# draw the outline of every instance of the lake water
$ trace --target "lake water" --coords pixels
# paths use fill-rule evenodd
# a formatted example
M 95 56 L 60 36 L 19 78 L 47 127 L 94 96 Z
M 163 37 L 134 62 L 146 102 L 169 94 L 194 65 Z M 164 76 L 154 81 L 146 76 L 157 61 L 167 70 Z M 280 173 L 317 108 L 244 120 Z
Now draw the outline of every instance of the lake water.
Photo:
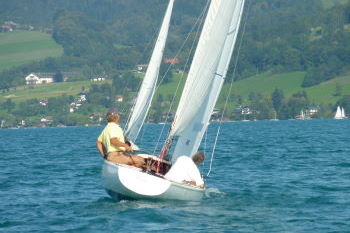
M 312 121 L 273 121 L 223 123 L 213 163 L 213 169 L 210 176 L 206 179 L 207 188 L 206 197 L 200 202 L 190 202 L 114 201 L 105 192 L 101 184 L 101 170 L 102 160 L 95 148 L 95 140 L 103 127 L 88 127 L 0 130 L 0 232 L 243 232 L 350 232 L 350 120 L 314 120 Z M 144 149 L 152 152 L 162 125 L 147 125 L 148 131 L 143 134 L 141 145 Z M 211 146 L 218 123 L 211 125 L 207 137 L 206 144 Z M 202 171 L 207 173 L 211 152 L 207 152 L 207 158 Z M 204 150 L 209 151 L 211 147 L 207 146 Z

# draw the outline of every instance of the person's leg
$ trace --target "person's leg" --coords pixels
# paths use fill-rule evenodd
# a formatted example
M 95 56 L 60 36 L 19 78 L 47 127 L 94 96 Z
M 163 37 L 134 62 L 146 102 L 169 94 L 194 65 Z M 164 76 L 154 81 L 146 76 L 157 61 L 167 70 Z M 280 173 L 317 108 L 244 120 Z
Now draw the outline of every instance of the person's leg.
M 135 155 L 134 156 L 130 156 L 131 159 L 134 166 L 141 168 L 145 166 L 145 159 L 139 156 Z
M 125 156 L 123 152 L 112 152 L 108 154 L 107 160 L 114 163 L 125 164 L 130 165 L 132 161 L 131 160 L 129 157 L 130 156 Z
M 113 153 L 109 153 L 108 156 L 107 160 L 113 162 L 113 163 L 126 164 L 132 166 L 138 167 L 140 168 L 144 166 L 144 160 L 142 157 L 136 156 L 131 156 L 126 154 L 122 152 L 111 152 Z

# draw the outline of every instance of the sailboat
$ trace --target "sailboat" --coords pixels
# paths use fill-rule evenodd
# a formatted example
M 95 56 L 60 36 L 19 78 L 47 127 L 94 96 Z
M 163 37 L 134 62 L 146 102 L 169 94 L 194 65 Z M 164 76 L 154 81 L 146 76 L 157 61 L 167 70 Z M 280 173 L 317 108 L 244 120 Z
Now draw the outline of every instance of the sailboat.
M 298 120 L 305 120 L 305 114 L 303 110 L 302 109 L 299 116 L 298 114 L 295 118 Z
M 151 199 L 200 200 L 206 190 L 193 185 L 174 182 L 165 178 L 164 175 L 178 157 L 184 155 L 191 157 L 198 149 L 207 127 L 226 75 L 235 44 L 243 11 L 245 0 L 212 0 L 209 7 L 202 31 L 192 63 L 168 137 L 164 144 L 159 156 L 140 154 L 151 164 L 156 166 L 156 171 L 147 169 L 140 169 L 126 165 L 114 164 L 108 161 L 104 162 L 102 176 L 105 189 L 113 198 Z M 131 118 L 126 133 L 129 140 L 135 141 L 147 114 L 154 91 L 155 82 L 147 81 L 147 72 L 141 88 Z M 148 69 L 153 69 L 152 73 L 157 73 L 158 65 L 162 57 L 163 44 L 167 34 L 174 0 L 170 0 Z M 174 143 L 174 150 L 170 150 Z M 144 102 L 139 104 L 138 100 Z
M 334 119 L 344 119 L 345 113 L 343 109 L 339 106 L 338 106 L 335 114 Z M 343 115 L 344 113 L 344 117 Z
M 277 113 L 278 112 L 274 111 L 274 118 L 270 120 L 273 121 L 279 121 L 279 119 L 277 119 Z

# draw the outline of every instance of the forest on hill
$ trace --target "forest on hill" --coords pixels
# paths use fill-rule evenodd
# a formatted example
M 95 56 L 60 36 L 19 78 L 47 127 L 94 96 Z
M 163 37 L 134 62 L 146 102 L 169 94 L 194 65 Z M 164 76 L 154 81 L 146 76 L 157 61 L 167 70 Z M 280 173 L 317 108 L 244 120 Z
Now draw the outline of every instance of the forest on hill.
M 40 106 L 40 99 L 29 99 L 22 103 L 17 103 L 8 97 L 5 102 L 0 101 L 0 116 L 13 126 L 21 119 L 26 119 L 28 125 L 36 125 L 43 116 L 53 116 L 55 125 L 61 124 L 68 125 L 98 123 L 100 115 L 91 113 L 101 112 L 114 105 L 116 95 L 123 95 L 128 101 L 117 106 L 123 109 L 128 109 L 140 81 L 140 77 L 131 72 L 137 64 L 147 64 L 168 0 L 81 0 L 77 1 L 65 0 L 0 0 L 0 24 L 11 21 L 50 34 L 57 44 L 63 47 L 63 56 L 53 57 L 3 70 L 0 74 L 0 91 L 10 97 L 14 89 L 24 84 L 24 77 L 32 72 L 69 72 L 80 74 L 73 81 L 85 81 L 98 76 L 108 77 L 109 81 L 101 85 L 94 85 L 84 90 L 87 94 L 87 99 L 83 106 L 73 114 L 69 112 L 69 106 L 77 101 L 75 96 L 49 97 L 50 107 Z M 337 78 L 348 79 L 350 70 L 350 0 L 247 0 L 238 41 L 226 82 L 247 80 L 252 77 L 271 76 L 278 74 L 298 72 L 303 74 L 298 88 L 310 88 Z M 233 108 L 249 104 L 253 110 L 250 119 L 270 119 L 277 116 L 281 119 L 293 118 L 303 109 L 323 109 L 316 117 L 331 117 L 335 106 L 328 103 L 321 106 L 315 106 L 304 90 L 293 93 L 285 93 L 277 87 L 273 92 L 266 95 L 252 90 L 249 94 L 229 93 L 235 95 L 236 103 L 230 103 L 230 108 L 225 116 L 231 118 L 234 111 L 242 111 Z M 165 58 L 172 58 L 177 55 L 180 62 L 172 67 L 163 82 L 172 86 L 179 70 L 187 71 L 186 60 L 193 55 L 192 45 L 198 38 L 200 27 L 197 23 L 208 0 L 176 0 L 168 42 L 165 53 Z M 156 107 L 152 109 L 150 115 L 153 121 L 162 121 L 170 98 L 166 92 L 155 96 Z M 334 95 L 346 109 L 350 109 L 350 97 L 342 94 L 342 87 L 336 82 Z M 168 69 L 164 63 L 161 68 L 161 76 Z M 239 120 L 243 115 L 232 117 Z M 237 70 L 233 71 L 237 60 Z M 89 115 L 94 119 L 89 121 Z
M 147 63 L 154 39 L 156 35 L 168 1 L 154 0 L 81 0 L 77 1 L 63 0 L 59 1 L 51 0 L 16 0 L 10 1 L 0 0 L 1 5 L 0 16 L 0 23 L 11 20 L 17 23 L 33 25 L 35 29 L 50 31 L 57 43 L 64 47 L 64 56 L 60 58 L 50 59 L 8 70 L 0 74 L 0 89 L 23 84 L 22 76 L 30 70 L 52 72 L 57 70 L 72 71 L 80 71 L 87 75 L 104 73 L 112 76 L 123 71 L 132 69 L 136 64 Z M 312 86 L 349 72 L 350 56 L 350 0 L 247 0 L 241 35 L 244 31 L 235 79 L 243 79 L 250 76 L 267 71 L 278 73 L 293 71 L 307 71 L 303 84 L 304 87 Z M 178 53 L 179 49 L 204 8 L 206 1 L 202 0 L 189 1 L 185 0 L 177 0 L 175 6 L 166 53 L 166 57 L 173 57 Z M 182 68 L 190 51 L 192 42 L 196 37 L 196 30 L 191 32 L 189 39 L 180 53 L 178 68 Z M 228 77 L 232 77 L 233 64 Z

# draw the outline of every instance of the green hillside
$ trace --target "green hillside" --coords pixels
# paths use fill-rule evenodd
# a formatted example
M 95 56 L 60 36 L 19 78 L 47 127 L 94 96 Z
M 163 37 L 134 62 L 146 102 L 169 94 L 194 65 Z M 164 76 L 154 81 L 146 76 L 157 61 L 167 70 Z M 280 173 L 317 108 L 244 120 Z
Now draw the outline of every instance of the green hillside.
M 328 103 L 334 103 L 340 99 L 341 97 L 334 96 L 337 85 L 341 86 L 341 95 L 350 95 L 350 76 L 342 76 L 328 81 L 312 87 L 306 88 L 302 88 L 301 85 L 305 76 L 305 72 L 291 72 L 289 73 L 277 74 L 273 75 L 266 73 L 254 76 L 234 83 L 231 92 L 236 95 L 240 95 L 245 100 L 247 100 L 250 93 L 253 92 L 257 93 L 261 93 L 265 95 L 271 95 L 273 91 L 277 88 L 283 90 L 286 97 L 299 92 L 306 91 L 310 100 L 315 104 Z M 226 96 L 229 88 L 229 85 L 226 84 L 223 89 L 222 96 Z
M 350 76 L 342 76 L 309 88 L 302 88 L 301 85 L 305 72 L 292 72 L 288 73 L 271 75 L 267 73 L 254 76 L 234 83 L 232 89 L 231 93 L 242 97 L 244 102 L 247 102 L 249 94 L 252 92 L 265 94 L 264 95 L 269 97 L 276 88 L 283 90 L 286 97 L 288 97 L 299 92 L 306 91 L 310 100 L 316 104 L 335 104 L 342 96 L 334 96 L 337 85 L 341 87 L 341 95 L 350 95 Z M 62 94 L 71 95 L 75 95 L 81 91 L 83 87 L 86 89 L 90 88 L 91 81 L 79 81 L 77 82 L 71 82 L 57 83 L 37 86 L 30 88 L 19 87 L 15 90 L 0 94 L 0 102 L 7 98 L 11 98 L 14 102 L 21 102 L 26 100 L 35 98 L 39 99 L 44 98 L 61 96 Z M 181 75 L 174 75 L 173 81 L 169 83 L 162 85 L 157 89 L 156 98 L 160 95 L 162 95 L 163 99 L 168 99 L 173 96 L 177 86 Z M 219 101 L 221 106 L 227 95 L 227 91 L 229 90 L 230 84 L 225 84 Z M 184 83 L 186 77 L 182 77 L 182 80 L 180 84 L 180 91 L 183 87 Z M 178 97 L 181 92 L 179 91 Z
M 334 96 L 337 84 L 341 87 L 341 94 L 344 95 L 350 95 L 350 75 L 346 75 L 348 76 L 342 76 L 328 81 L 320 84 L 316 86 L 308 88 L 306 88 L 306 90 L 311 100 L 316 103 L 334 103 L 340 99 L 340 97 L 338 97 Z
M 273 92 L 276 87 L 283 90 L 286 96 L 291 95 L 301 90 L 301 84 L 303 80 L 305 73 L 303 72 L 290 72 L 292 73 L 287 73 L 275 75 L 270 75 L 269 73 L 265 73 L 248 78 L 234 83 L 232 92 L 237 95 L 239 95 L 246 99 L 248 98 L 249 93 L 253 92 L 260 93 L 265 95 L 269 95 Z M 225 94 L 227 92 L 229 85 L 225 85 L 223 93 Z
M 179 86 L 179 90 L 177 96 L 177 100 L 178 102 L 181 94 L 181 90 L 182 90 L 186 80 L 186 74 L 175 74 L 171 82 L 165 84 L 160 86 L 159 87 L 156 91 L 156 98 L 160 95 L 161 95 L 166 98 L 169 96 L 173 97 L 174 94 L 178 86 Z
M 306 72 L 289 72 L 291 73 L 273 74 L 265 73 L 235 82 L 232 87 L 231 93 L 236 96 L 241 96 L 244 102 L 248 102 L 248 97 L 251 92 L 260 93 L 266 96 L 270 96 L 276 88 L 283 90 L 285 96 L 289 97 L 298 92 L 306 91 L 310 100 L 316 104 L 329 104 L 327 103 L 335 104 L 342 96 L 334 96 L 337 85 L 341 87 L 341 95 L 350 95 L 350 75 L 338 77 L 336 78 L 312 87 L 306 88 L 301 87 Z M 180 76 L 174 76 L 173 81 L 161 86 L 158 90 L 156 96 L 160 94 L 165 98 L 173 93 L 176 89 Z M 231 84 L 225 84 L 219 100 L 218 106 L 221 106 L 224 102 Z M 180 86 L 182 88 L 184 83 L 183 81 Z M 231 98 L 231 102 L 236 100 Z M 231 103 L 230 107 L 232 107 Z
M 340 4 L 344 5 L 348 3 L 350 1 L 348 0 L 322 0 L 323 6 L 327 9 L 331 8 L 338 4 Z
M 44 59 L 48 57 L 57 57 L 62 55 L 63 51 L 62 47 L 53 40 L 50 35 L 44 33 L 32 31 L 14 31 L 12 32 L 0 33 L 0 71 L 32 62 Z
M 88 89 L 91 83 L 90 81 L 78 81 L 76 82 L 68 82 L 48 84 L 44 85 L 40 85 L 33 87 L 20 87 L 15 90 L 12 90 L 8 92 L 0 94 L 0 102 L 2 102 L 6 99 L 10 98 L 15 102 L 22 102 L 31 99 L 41 99 L 60 96 L 65 95 L 69 96 L 70 95 L 75 95 L 82 91 L 83 88 Z
M 22 1 L 4 1 L 4 10 L 0 12 L 0 24 L 10 19 L 23 26 L 30 24 L 36 28 L 50 29 L 56 42 L 64 48 L 64 57 L 53 59 L 17 67 L 9 72 L 1 72 L 0 77 L 0 90 L 23 85 L 22 77 L 32 69 L 42 72 L 69 71 L 83 71 L 87 74 L 105 74 L 111 77 L 119 72 L 131 70 L 137 64 L 143 64 L 148 62 L 152 46 L 168 1 L 150 0 L 113 0 L 73 1 L 69 0 L 49 1 L 26 0 Z M 239 60 L 237 64 L 236 73 L 237 80 L 248 78 L 256 74 L 277 70 L 282 73 L 293 71 L 303 71 L 307 73 L 302 83 L 302 87 L 310 87 L 343 75 L 349 72 L 350 56 L 350 0 L 310 0 L 306 1 L 280 0 L 259 0 L 246 4 L 240 34 L 237 38 L 242 38 Z M 191 50 L 193 42 L 198 38 L 198 30 L 191 31 L 204 7 L 206 1 L 193 1 L 179 0 L 175 5 L 164 58 L 170 58 L 178 54 L 179 62 L 177 68 L 183 69 Z M 53 41 L 46 43 L 39 41 L 30 42 L 31 36 L 19 36 L 16 40 L 1 38 L 6 42 L 15 44 L 1 45 L 0 68 L 22 64 L 32 59 L 36 59 L 55 54 L 49 47 L 57 48 Z M 232 76 L 232 63 L 227 75 Z M 17 35 L 12 33 L 3 33 L 2 36 Z M 43 51 L 34 52 L 33 48 L 41 48 Z M 237 56 L 238 50 L 234 50 L 234 56 Z M 29 45 L 24 47 L 23 42 Z M 51 40 L 47 34 L 46 39 Z

